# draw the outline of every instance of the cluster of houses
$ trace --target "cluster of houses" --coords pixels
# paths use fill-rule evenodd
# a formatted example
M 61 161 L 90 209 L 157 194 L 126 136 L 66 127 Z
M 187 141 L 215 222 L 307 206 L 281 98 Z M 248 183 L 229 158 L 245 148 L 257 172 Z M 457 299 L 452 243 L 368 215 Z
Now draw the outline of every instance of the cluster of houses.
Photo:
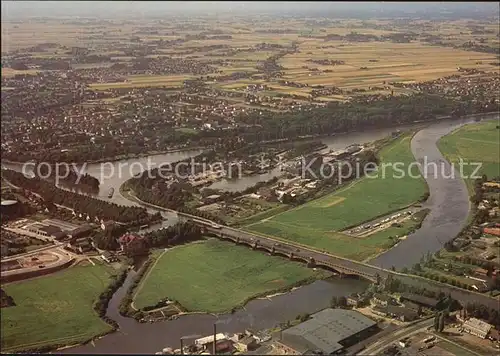
M 430 81 L 419 83 L 390 83 L 396 86 L 400 86 L 405 88 L 427 93 L 445 95 L 453 97 L 460 98 L 483 96 L 488 96 L 498 104 L 500 100 L 498 96 L 494 94 L 500 90 L 500 78 L 494 72 L 489 75 L 484 72 L 474 72 L 469 69 L 464 69 L 459 67 L 457 70 L 461 74 L 458 74 Z M 477 75 L 479 73 L 482 75 Z
M 376 314 L 386 317 L 390 317 L 406 322 L 411 322 L 421 317 L 426 310 L 435 310 L 439 300 L 423 296 L 409 293 L 402 293 L 398 300 L 396 300 L 390 296 L 385 294 L 376 294 L 370 301 L 372 311 Z

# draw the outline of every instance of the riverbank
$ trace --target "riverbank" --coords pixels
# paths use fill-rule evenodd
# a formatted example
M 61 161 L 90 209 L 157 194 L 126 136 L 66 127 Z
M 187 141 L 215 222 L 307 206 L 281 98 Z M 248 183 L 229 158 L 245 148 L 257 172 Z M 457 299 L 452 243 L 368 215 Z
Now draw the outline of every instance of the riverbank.
M 429 187 L 430 197 L 423 206 L 431 210 L 424 220 L 420 229 L 415 232 L 395 247 L 373 259 L 368 262 L 376 266 L 394 266 L 398 269 L 405 268 L 410 268 L 420 261 L 420 258 L 428 253 L 434 253 L 440 250 L 446 242 L 454 239 L 467 224 L 470 210 L 470 205 L 468 189 L 463 179 L 457 174 L 451 175 L 453 168 L 440 151 L 437 145 L 439 139 L 458 128 L 468 123 L 474 122 L 475 116 L 463 118 L 459 121 L 437 123 L 418 132 L 412 140 L 411 145 L 412 153 L 418 162 L 439 162 L 442 174 L 428 174 L 425 178 Z M 484 115 L 483 119 L 491 119 L 492 115 Z
M 185 315 L 176 320 L 164 321 L 152 324 L 141 324 L 132 319 L 121 317 L 118 312 L 118 303 L 134 276 L 130 275 L 124 286 L 115 294 L 107 314 L 120 323 L 120 329 L 124 332 L 111 334 L 95 342 L 95 346 L 87 345 L 67 350 L 63 353 L 153 353 L 167 346 L 177 345 L 180 337 L 193 334 L 208 335 L 212 333 L 214 321 L 218 323 L 218 331 L 223 332 L 240 332 L 246 328 L 261 329 L 269 329 L 283 322 L 294 319 L 300 313 L 312 313 L 317 310 L 329 306 L 332 296 L 348 295 L 356 291 L 363 291 L 368 284 L 362 280 L 335 279 L 327 281 L 320 280 L 282 295 L 276 296 L 270 300 L 264 299 L 253 300 L 246 304 L 244 309 L 237 310 L 234 314 L 227 314 L 216 317 L 212 315 Z M 438 291 L 443 290 L 451 293 L 453 297 L 466 303 L 476 301 L 489 305 L 494 305 L 498 302 L 486 296 L 452 287 L 448 287 L 444 284 L 423 278 L 399 273 L 394 273 L 397 278 L 410 285 L 421 286 Z M 415 256 L 420 259 L 422 249 L 425 245 L 415 248 L 411 246 L 409 250 L 399 252 L 405 258 Z M 436 185 L 429 185 L 431 195 L 429 207 L 433 207 L 439 195 L 447 192 L 434 189 Z M 428 228 L 433 229 L 440 227 L 437 220 L 435 225 L 431 224 Z M 397 248 L 406 246 L 408 239 L 398 244 Z M 419 149 L 425 155 L 427 146 L 423 145 Z M 341 142 L 342 147 L 346 146 L 345 142 Z M 381 276 L 387 273 L 381 270 Z M 458 123 L 468 121 L 464 119 Z M 451 125 L 457 124 L 454 120 Z M 393 265 L 389 263 L 384 266 Z
M 197 146 L 193 147 L 172 149 L 161 151 L 150 151 L 142 153 L 125 155 L 106 158 L 104 158 L 97 160 L 93 160 L 82 162 L 63 162 L 69 164 L 75 163 L 78 166 L 94 164 L 98 164 L 106 162 L 115 162 L 128 160 L 137 158 L 141 158 L 153 156 L 157 156 L 182 152 L 197 151 L 207 149 L 203 146 Z M 18 165 L 23 165 L 29 162 L 33 162 L 31 160 L 23 162 L 14 161 L 6 159 L 2 159 L 1 161 L 9 164 Z
M 425 195 L 427 188 L 423 178 L 413 178 L 408 175 L 396 179 L 394 168 L 386 165 L 396 162 L 403 162 L 407 168 L 413 161 L 410 146 L 411 134 L 405 134 L 381 149 L 380 154 L 381 168 L 375 173 L 370 173 L 370 177 L 362 177 L 331 193 L 246 227 L 245 229 L 270 236 L 276 236 L 321 250 L 325 250 L 339 256 L 361 261 L 381 252 L 387 243 L 387 239 L 375 239 L 370 236 L 363 238 L 358 238 L 339 232 L 348 227 L 358 225 L 390 212 L 400 210 L 419 201 L 425 200 Z
M 154 305 L 166 297 L 177 302 L 188 312 L 206 312 L 216 314 L 232 312 L 258 297 L 290 289 L 331 275 L 322 271 L 314 271 L 300 264 L 281 258 L 269 256 L 261 252 L 253 251 L 245 247 L 214 239 L 210 239 L 200 243 L 178 246 L 158 256 L 155 264 L 144 278 L 135 296 L 134 304 L 136 308 L 143 309 Z
M 105 162 L 115 162 L 138 158 L 151 157 L 174 153 L 193 151 L 204 150 L 208 148 L 204 146 L 196 146 L 184 148 L 171 149 L 160 151 L 150 151 L 142 153 L 111 157 L 101 159 L 76 163 L 79 165 L 84 165 L 97 164 Z M 263 143 L 272 143 L 296 141 L 306 141 L 325 138 L 335 138 L 347 135 L 366 132 L 365 130 L 359 129 L 360 130 L 355 130 L 326 134 L 305 136 L 292 139 L 279 139 L 260 142 Z M 430 123 L 451 120 L 460 120 L 460 118 L 452 119 L 449 117 L 442 117 L 425 120 L 419 120 L 407 123 L 395 125 L 382 125 L 374 130 L 392 129 L 397 130 L 401 127 L 416 125 L 424 125 Z M 488 115 L 498 115 L 500 112 L 493 112 L 491 113 L 481 113 L 468 115 L 469 118 Z M 2 162 L 15 165 L 21 165 L 31 161 L 22 162 L 14 161 L 2 158 Z

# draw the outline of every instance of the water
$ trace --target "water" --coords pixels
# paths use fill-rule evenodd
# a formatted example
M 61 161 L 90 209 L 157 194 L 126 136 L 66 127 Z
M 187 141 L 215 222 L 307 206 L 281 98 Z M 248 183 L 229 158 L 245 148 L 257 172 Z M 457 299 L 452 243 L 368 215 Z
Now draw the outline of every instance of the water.
M 328 147 L 320 151 L 325 153 L 331 150 L 339 150 L 344 149 L 348 146 L 356 143 L 361 144 L 375 141 L 386 137 L 396 130 L 409 130 L 418 128 L 424 126 L 420 123 L 414 123 L 416 124 L 402 125 L 397 127 L 372 130 L 365 132 L 356 132 L 341 134 L 333 136 L 324 137 L 319 139 Z M 263 182 L 279 176 L 283 174 L 278 167 L 264 174 L 250 176 L 229 180 L 223 179 L 212 184 L 209 188 L 220 189 L 228 191 L 241 191 L 249 187 L 253 186 L 259 182 Z
M 318 281 L 285 294 L 267 299 L 259 299 L 251 301 L 243 308 L 232 314 L 226 314 L 217 316 L 209 314 L 194 314 L 181 316 L 175 320 L 165 321 L 154 323 L 138 323 L 134 319 L 122 317 L 118 311 L 118 306 L 132 280 L 136 273 L 131 271 L 122 288 L 117 291 L 110 302 L 107 315 L 118 322 L 121 330 L 95 341 L 94 346 L 91 343 L 61 351 L 65 354 L 80 353 L 120 353 L 124 354 L 137 353 L 152 354 L 161 350 L 166 347 L 179 348 L 181 337 L 191 335 L 207 336 L 213 334 L 213 324 L 217 322 L 217 332 L 226 332 L 230 333 L 241 332 L 249 328 L 257 330 L 272 328 L 279 324 L 296 318 L 298 314 L 306 313 L 310 314 L 329 306 L 331 298 L 335 296 L 347 296 L 354 292 L 360 292 L 366 289 L 368 282 L 352 279 L 334 279 Z M 186 339 L 185 346 L 193 340 Z
M 312 313 L 328 306 L 332 296 L 348 295 L 366 289 L 367 283 L 359 280 L 337 279 L 315 282 L 286 294 L 274 297 L 269 300 L 254 300 L 248 303 L 245 308 L 234 313 L 217 317 L 212 315 L 202 314 L 185 315 L 176 320 L 147 324 L 141 324 L 132 319 L 119 316 L 118 306 L 135 272 L 131 272 L 123 286 L 114 294 L 106 314 L 120 324 L 120 330 L 95 342 L 95 346 L 89 344 L 66 350 L 62 353 L 154 353 L 166 347 L 179 347 L 179 337 L 192 334 L 208 335 L 213 332 L 213 322 L 218 321 L 218 332 L 241 332 L 246 328 L 262 329 L 273 327 L 279 323 L 294 319 L 299 313 Z M 469 200 L 464 184 L 460 178 L 446 181 L 441 179 L 428 180 L 431 196 L 427 204 L 432 210 L 425 220 L 421 229 L 392 249 L 373 260 L 371 264 L 400 267 L 419 260 L 421 255 L 431 249 L 441 248 L 442 244 L 456 235 L 467 218 Z M 417 134 L 412 142 L 412 150 L 417 159 L 426 156 L 436 159 L 443 159 L 434 143 L 443 135 L 464 123 L 473 121 L 469 119 L 460 121 L 444 121 L 431 124 Z M 342 149 L 351 144 L 371 142 L 383 138 L 398 128 L 403 130 L 421 127 L 422 123 L 367 132 L 351 133 L 321 139 L 331 149 Z M 134 174 L 140 171 L 139 164 L 135 164 L 129 175 L 115 175 L 102 181 L 99 198 L 128 206 L 137 204 L 119 194 L 119 186 Z M 155 167 L 160 163 L 171 162 L 197 155 L 199 151 L 166 154 L 110 163 L 108 169 L 116 169 L 120 162 L 124 162 L 122 166 L 140 161 L 142 167 L 147 167 L 148 162 Z M 240 190 L 280 174 L 279 169 L 264 175 L 246 177 L 233 181 L 221 181 L 212 186 L 223 189 Z M 87 166 L 87 172 L 97 177 L 103 173 L 101 164 L 92 164 Z M 116 188 L 113 198 L 106 198 L 110 187 Z M 5 164 L 8 168 L 17 169 L 11 165 Z
M 435 144 L 440 138 L 464 124 L 471 123 L 473 119 L 465 119 L 452 122 L 448 121 L 437 123 L 427 127 L 417 133 L 412 140 L 411 149 L 417 161 L 421 162 L 425 158 L 427 162 L 437 162 L 438 172 L 429 170 L 425 177 L 429 188 L 430 196 L 424 205 L 430 212 L 426 217 L 421 228 L 391 249 L 369 262 L 370 264 L 382 267 L 389 268 L 393 266 L 398 269 L 405 267 L 411 267 L 420 261 L 421 256 L 428 252 L 433 253 L 441 249 L 446 242 L 455 238 L 465 225 L 470 211 L 470 206 L 467 188 L 464 182 L 456 170 L 454 177 L 450 174 L 452 167 L 445 159 Z

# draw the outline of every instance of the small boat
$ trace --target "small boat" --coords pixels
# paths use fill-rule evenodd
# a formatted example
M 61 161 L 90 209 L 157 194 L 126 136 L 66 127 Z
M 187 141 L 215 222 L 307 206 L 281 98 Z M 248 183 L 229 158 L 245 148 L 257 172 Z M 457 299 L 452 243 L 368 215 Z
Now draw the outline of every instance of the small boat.
M 114 193 L 114 188 L 110 188 L 108 195 L 108 198 L 112 198 Z

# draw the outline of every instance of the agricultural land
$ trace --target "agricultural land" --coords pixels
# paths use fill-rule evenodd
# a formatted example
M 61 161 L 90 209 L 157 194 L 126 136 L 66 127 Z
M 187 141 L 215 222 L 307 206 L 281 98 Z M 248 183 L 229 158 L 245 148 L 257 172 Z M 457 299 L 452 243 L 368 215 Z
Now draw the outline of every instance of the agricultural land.
M 111 326 L 105 323 L 96 313 L 93 308 L 96 300 L 109 284 L 113 270 L 103 265 L 76 266 L 50 276 L 36 278 L 31 280 L 3 285 L 2 288 L 14 299 L 15 305 L 7 308 L 2 308 L 1 333 L 1 343 L 3 351 L 26 350 L 54 344 L 74 344 L 88 340 L 97 335 L 105 333 L 111 330 Z
M 242 305 L 254 297 L 275 291 L 283 291 L 301 282 L 327 276 L 324 272 L 316 272 L 296 263 L 283 259 L 252 251 L 245 247 L 211 239 L 204 242 L 176 247 L 162 254 L 139 286 L 133 302 L 138 309 L 155 304 L 164 298 L 168 298 L 176 301 L 189 311 L 202 311 L 216 313 L 227 311 Z
M 424 203 L 430 192 L 416 165 L 410 173 L 406 168 L 415 161 L 410 147 L 413 131 L 427 124 L 500 112 L 500 34 L 495 13 L 469 18 L 421 16 L 358 19 L 277 15 L 172 16 L 131 11 L 124 18 L 44 17 L 18 19 L 3 15 L 1 26 L 1 92 L 2 220 L 1 224 L 2 290 L 1 346 L 4 352 L 39 350 L 83 343 L 118 328 L 105 316 L 109 299 L 126 277 L 125 269 L 153 255 L 138 271 L 117 311 L 144 323 L 177 318 L 177 312 L 232 312 L 254 298 L 287 291 L 294 287 L 332 275 L 305 265 L 227 242 L 204 238 L 205 233 L 230 226 L 275 238 L 274 247 L 288 241 L 297 247 L 311 247 L 337 256 L 364 262 L 390 249 L 420 227 L 428 211 Z M 470 226 L 434 256 L 426 256 L 409 272 L 471 290 L 500 294 L 499 278 L 491 278 L 500 270 L 499 237 L 499 123 L 489 122 L 467 126 L 440 140 L 440 149 L 451 162 L 463 159 L 483 162 L 482 179 L 468 182 L 472 209 Z M 357 162 L 379 164 L 376 170 L 343 180 L 305 175 L 300 163 L 315 161 L 335 165 Z M 38 171 L 29 178 L 18 169 L 26 162 L 46 163 L 50 169 L 65 161 L 89 168 L 84 175 L 71 170 L 55 187 L 55 176 Z M 71 258 L 64 271 L 54 272 L 52 254 Z M 126 325 L 117 325 L 131 342 L 145 343 L 140 332 L 125 332 Z M 97 179 L 108 171 L 108 162 L 127 176 Z M 170 162 L 172 169 L 158 176 L 161 160 Z M 129 168 L 137 163 L 150 174 L 133 174 Z M 112 342 L 117 352 L 128 352 L 126 343 Z M 210 220 L 211 229 L 203 228 L 197 218 Z M 96 341 L 95 352 L 106 353 Z M 5 283 L 5 272 L 16 282 Z M 238 167 L 238 177 L 226 174 Z M 401 163 L 404 173 L 390 164 Z M 364 142 L 351 139 L 359 133 Z
M 391 243 L 385 234 L 375 234 L 366 238 L 357 238 L 341 233 L 341 230 L 358 225 L 382 215 L 399 210 L 420 200 L 426 191 L 426 184 L 423 178 L 412 178 L 408 175 L 398 179 L 393 167 L 383 163 L 402 162 L 406 168 L 414 160 L 410 147 L 410 134 L 399 138 L 381 150 L 379 171 L 370 173 L 370 177 L 363 177 L 328 195 L 310 202 L 288 211 L 246 226 L 248 230 L 269 235 L 275 235 L 305 245 L 318 248 L 342 256 L 362 260 L 380 252 Z M 414 175 L 420 175 L 415 168 Z M 385 166 L 385 178 L 382 170 Z
M 500 149 L 500 132 L 498 128 L 500 124 L 498 120 L 484 122 L 466 125 L 439 140 L 438 146 L 441 151 L 449 161 L 458 167 L 460 159 L 466 162 L 480 163 L 481 167 L 475 174 L 479 176 L 485 174 L 487 177 L 492 179 L 500 176 L 500 159 L 499 155 Z M 475 166 L 464 165 L 464 169 L 465 181 L 471 193 L 473 188 L 474 179 L 469 178 L 475 170 Z

